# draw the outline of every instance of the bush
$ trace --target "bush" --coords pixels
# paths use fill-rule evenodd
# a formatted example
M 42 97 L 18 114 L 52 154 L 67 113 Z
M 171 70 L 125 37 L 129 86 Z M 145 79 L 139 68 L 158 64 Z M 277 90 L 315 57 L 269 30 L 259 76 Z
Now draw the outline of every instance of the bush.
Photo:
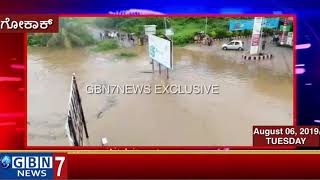
M 211 31 L 209 34 L 212 38 L 216 38 L 217 34 L 215 31 Z
M 174 35 L 174 38 L 173 43 L 177 45 L 183 45 L 193 42 L 193 34 L 192 34 L 180 33 L 182 34 L 178 34 Z
M 47 34 L 29 34 L 28 37 L 28 45 L 31 46 L 46 46 L 47 43 L 50 38 L 51 37 Z
M 233 37 L 236 37 L 240 35 L 240 32 L 238 31 L 234 31 L 232 34 Z
M 244 36 L 244 31 L 239 31 L 239 35 L 242 36 Z
M 98 43 L 96 48 L 93 50 L 98 51 L 106 51 L 115 49 L 119 48 L 119 45 L 117 41 L 115 40 L 106 40 L 102 41 Z
M 190 27 L 185 27 L 184 29 L 176 30 L 176 32 L 173 36 L 173 43 L 176 45 L 185 45 L 189 43 L 192 43 L 194 39 L 195 33 L 199 31 L 200 30 L 196 27 L 191 25 L 188 26 Z
M 234 34 L 230 31 L 227 31 L 226 33 L 226 37 L 232 37 L 233 35 Z
M 165 30 L 163 29 L 157 29 L 156 34 L 156 36 L 164 38 L 165 36 Z
M 215 30 L 216 34 L 216 37 L 219 38 L 223 38 L 227 37 L 227 30 L 221 29 L 217 29 Z
M 252 31 L 250 30 L 244 30 L 244 35 L 247 36 L 251 36 L 252 35 Z
M 263 33 L 264 31 L 265 35 L 270 35 L 271 36 L 272 35 L 274 30 L 270 28 L 263 28 Z

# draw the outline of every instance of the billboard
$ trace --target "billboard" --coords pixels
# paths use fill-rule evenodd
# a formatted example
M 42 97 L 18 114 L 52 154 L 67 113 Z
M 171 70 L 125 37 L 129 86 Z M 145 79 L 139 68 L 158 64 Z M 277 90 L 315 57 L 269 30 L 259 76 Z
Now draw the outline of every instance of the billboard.
M 264 21 L 262 27 L 267 28 L 278 28 L 279 24 L 280 18 L 264 18 Z
M 253 19 L 240 19 L 238 20 L 230 20 L 229 29 L 229 31 L 246 30 L 249 29 L 250 31 L 253 27 Z
M 170 40 L 164 39 L 153 35 L 149 35 L 148 37 L 149 51 L 149 57 L 154 60 L 166 67 L 172 69 L 172 44 Z
M 288 19 L 286 17 L 284 20 L 284 24 L 283 24 L 281 37 L 280 44 L 283 45 L 285 44 L 285 38 L 287 30 L 288 23 Z
M 233 19 L 235 20 L 230 20 L 229 29 L 229 31 L 246 30 L 252 30 L 254 25 L 254 19 L 239 19 L 237 20 Z M 279 18 L 264 18 L 264 20 L 262 26 L 264 28 L 277 28 L 279 24 Z
M 293 46 L 293 32 L 288 32 L 286 42 L 287 45 L 292 46 Z

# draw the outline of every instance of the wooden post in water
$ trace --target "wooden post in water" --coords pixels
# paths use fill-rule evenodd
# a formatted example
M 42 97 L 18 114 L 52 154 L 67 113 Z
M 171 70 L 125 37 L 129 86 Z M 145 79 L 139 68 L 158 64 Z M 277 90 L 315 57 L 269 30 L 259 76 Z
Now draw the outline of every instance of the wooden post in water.
M 161 74 L 161 64 L 159 63 L 158 62 L 159 66 L 159 74 Z
M 169 79 L 169 68 L 165 68 L 167 69 L 167 74 L 166 72 L 167 75 L 167 79 Z
M 154 74 L 154 60 L 152 58 L 152 71 Z

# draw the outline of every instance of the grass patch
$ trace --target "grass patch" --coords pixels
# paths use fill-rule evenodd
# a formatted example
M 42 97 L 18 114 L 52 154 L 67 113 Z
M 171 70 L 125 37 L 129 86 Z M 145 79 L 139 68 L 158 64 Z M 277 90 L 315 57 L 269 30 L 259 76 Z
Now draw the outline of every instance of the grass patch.
M 124 58 L 130 58 L 135 57 L 138 55 L 136 53 L 130 52 L 121 52 L 117 54 L 117 57 Z
M 101 51 L 105 51 L 117 49 L 120 47 L 117 41 L 115 40 L 105 40 L 103 41 L 102 41 L 98 43 L 96 48 L 94 48 L 94 51 L 101 52 Z

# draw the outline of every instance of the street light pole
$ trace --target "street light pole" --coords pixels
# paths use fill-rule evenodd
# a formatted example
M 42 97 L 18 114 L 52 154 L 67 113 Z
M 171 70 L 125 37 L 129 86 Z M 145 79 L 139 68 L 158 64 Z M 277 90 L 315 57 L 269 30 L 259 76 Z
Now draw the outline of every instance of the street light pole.
M 207 28 L 208 18 L 206 17 L 205 32 L 205 35 L 207 35 Z

